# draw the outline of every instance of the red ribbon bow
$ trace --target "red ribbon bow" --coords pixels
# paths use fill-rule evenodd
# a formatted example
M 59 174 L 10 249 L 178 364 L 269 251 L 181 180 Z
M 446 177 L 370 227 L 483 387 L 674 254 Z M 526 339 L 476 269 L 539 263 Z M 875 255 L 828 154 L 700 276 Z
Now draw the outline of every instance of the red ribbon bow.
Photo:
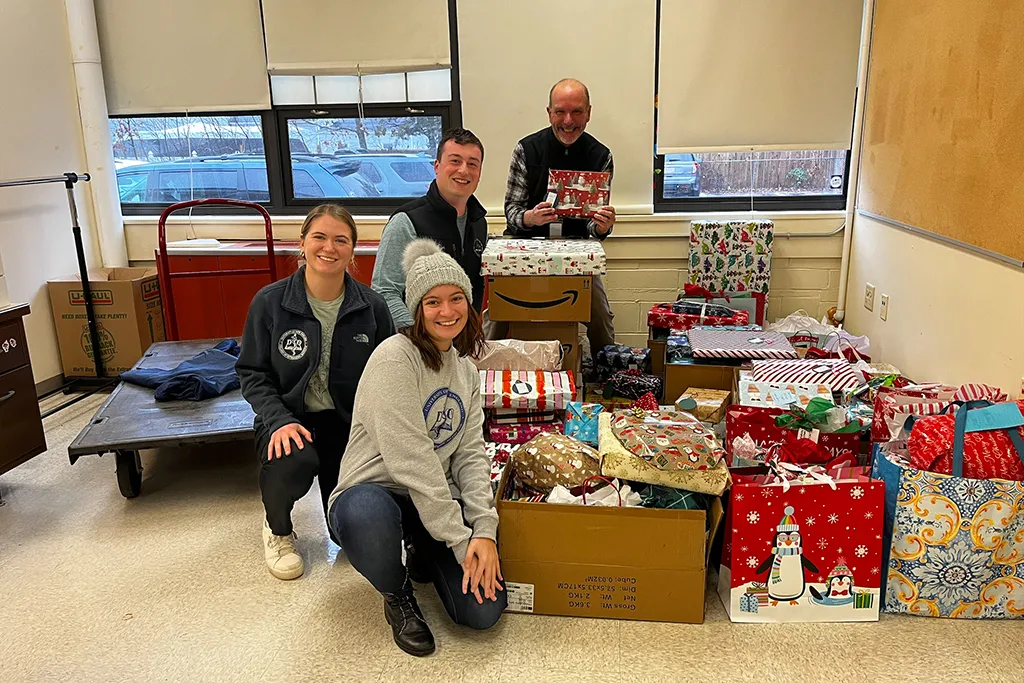
M 728 302 L 731 300 L 724 292 L 712 292 L 701 286 L 694 284 L 684 284 L 684 295 L 687 297 L 702 297 L 709 302 L 715 298 L 721 298 Z

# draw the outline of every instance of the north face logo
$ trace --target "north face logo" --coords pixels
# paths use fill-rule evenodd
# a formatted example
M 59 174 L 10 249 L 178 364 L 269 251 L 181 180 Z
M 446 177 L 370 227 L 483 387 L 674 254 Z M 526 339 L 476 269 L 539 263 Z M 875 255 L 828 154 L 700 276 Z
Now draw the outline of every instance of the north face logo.
M 368 335 L 361 333 L 353 336 L 353 341 L 358 343 L 369 344 L 370 342 Z

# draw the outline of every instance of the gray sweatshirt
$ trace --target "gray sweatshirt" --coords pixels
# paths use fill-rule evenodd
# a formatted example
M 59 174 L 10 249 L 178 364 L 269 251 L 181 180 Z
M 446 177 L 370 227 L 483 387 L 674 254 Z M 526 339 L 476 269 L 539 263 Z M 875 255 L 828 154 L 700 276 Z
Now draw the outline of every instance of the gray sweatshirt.
M 342 460 L 338 484 L 329 499 L 329 507 L 345 488 L 370 482 L 410 496 L 429 535 L 451 547 L 459 563 L 464 561 L 469 540 L 475 536 L 495 540 L 498 521 L 491 490 L 489 460 L 484 450 L 483 417 L 479 372 L 469 358 L 460 358 L 454 346 L 445 354 L 441 372 L 433 372 L 424 365 L 418 349 L 406 336 L 398 334 L 381 343 L 369 358 L 356 392 L 349 443 Z
M 393 215 L 383 230 L 376 257 L 371 282 L 372 289 L 382 295 L 387 304 L 396 328 L 398 329 L 412 325 L 414 321 L 411 313 L 404 303 L 405 277 L 402 262 L 405 248 L 412 241 L 418 237 L 413 224 L 406 213 L 400 212 Z M 467 213 L 456 218 L 456 223 L 460 238 L 464 239 L 467 220 Z

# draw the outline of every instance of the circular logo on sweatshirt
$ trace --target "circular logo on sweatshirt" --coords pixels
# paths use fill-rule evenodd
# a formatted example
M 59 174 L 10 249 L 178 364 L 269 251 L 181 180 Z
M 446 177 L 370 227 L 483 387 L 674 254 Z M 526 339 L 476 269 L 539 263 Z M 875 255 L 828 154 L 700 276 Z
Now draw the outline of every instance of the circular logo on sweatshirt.
M 425 421 L 429 434 L 433 441 L 435 450 L 442 448 L 452 441 L 461 431 L 465 422 L 466 412 L 461 398 L 447 387 L 443 387 L 434 391 L 426 401 L 423 410 Z
M 300 329 L 293 329 L 285 332 L 280 338 L 278 344 L 279 353 L 286 359 L 292 361 L 298 361 L 304 357 L 308 349 L 308 339 L 306 334 Z

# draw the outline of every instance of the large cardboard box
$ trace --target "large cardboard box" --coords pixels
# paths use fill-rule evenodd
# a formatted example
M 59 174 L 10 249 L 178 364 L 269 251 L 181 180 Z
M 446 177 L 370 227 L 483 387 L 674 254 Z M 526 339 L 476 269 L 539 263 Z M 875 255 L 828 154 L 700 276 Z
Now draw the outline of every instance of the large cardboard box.
M 687 363 L 665 363 L 665 390 L 664 395 L 667 401 L 673 401 L 689 388 L 719 389 L 732 392 L 734 384 L 735 365 L 722 365 L 703 362 L 691 362 Z
M 720 499 L 714 497 L 711 511 L 602 507 L 502 501 L 512 468 L 507 466 L 498 489 L 499 551 L 510 611 L 538 614 L 691 623 L 704 622 L 705 576 L 711 543 L 723 514 Z
M 97 321 L 101 354 L 106 376 L 114 376 L 131 368 L 152 343 L 166 340 L 164 327 L 161 294 L 156 270 L 151 268 L 111 268 L 91 271 L 89 276 L 93 305 Z M 48 287 L 65 377 L 85 377 L 96 375 L 92 357 L 92 345 L 87 322 L 84 295 L 79 275 L 75 274 L 49 281 Z
M 515 276 L 488 276 L 489 294 L 488 304 L 490 319 L 496 321 L 530 321 L 589 322 L 591 310 L 591 294 L 592 276 L 519 275 Z
M 527 341 L 546 341 L 555 340 L 559 341 L 562 347 L 562 370 L 573 371 L 578 376 L 580 372 L 581 356 L 579 341 L 579 324 L 575 322 L 514 322 L 509 324 L 509 338 Z

